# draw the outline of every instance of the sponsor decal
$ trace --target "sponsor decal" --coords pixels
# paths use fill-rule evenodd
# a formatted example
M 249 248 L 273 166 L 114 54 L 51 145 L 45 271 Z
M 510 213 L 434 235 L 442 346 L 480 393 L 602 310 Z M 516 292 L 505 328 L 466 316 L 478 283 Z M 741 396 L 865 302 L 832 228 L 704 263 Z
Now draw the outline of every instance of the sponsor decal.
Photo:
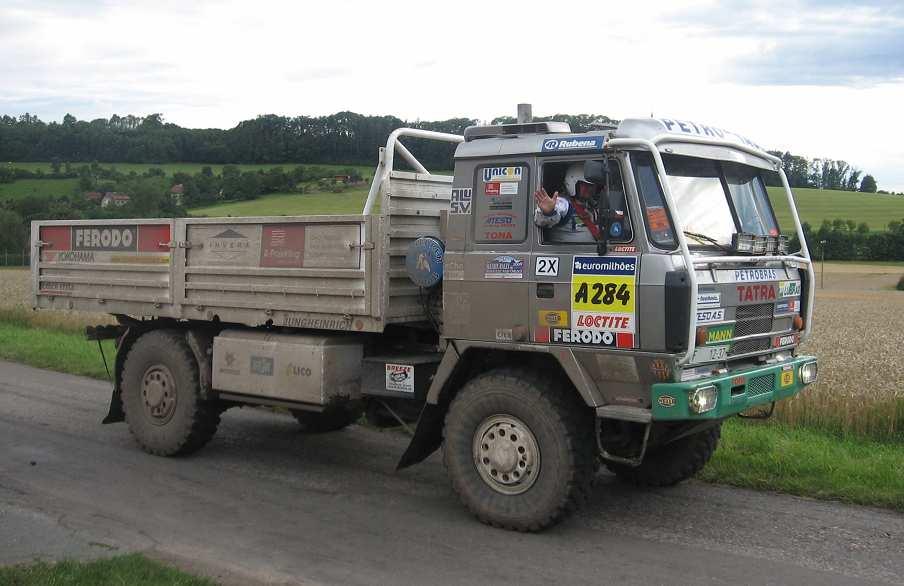
M 560 259 L 557 257 L 547 257 L 543 256 L 536 259 L 535 272 L 535 276 L 558 276 L 559 271 Z
M 551 341 L 554 343 L 575 344 L 615 347 L 616 341 L 614 332 L 608 332 L 555 328 L 551 328 L 552 337 Z
M 545 327 L 568 327 L 569 323 L 569 316 L 567 311 L 557 310 L 540 310 L 538 313 L 538 325 Z
M 509 195 L 513 196 L 518 194 L 520 183 L 516 182 L 502 182 L 500 185 L 500 195 L 504 196 Z
M 791 313 L 799 313 L 801 309 L 801 302 L 800 298 L 795 298 L 791 299 L 780 300 L 776 302 L 774 311 L 775 315 Z
M 515 225 L 515 217 L 513 213 L 494 213 L 486 216 L 484 220 L 484 226 L 503 227 L 510 227 Z
M 795 333 L 792 333 L 775 336 L 773 339 L 773 348 L 779 348 L 797 344 L 799 341 L 799 334 Z
M 286 224 L 282 225 L 263 225 L 262 236 L 260 267 L 302 268 L 304 264 L 305 224 Z
M 683 382 L 694 380 L 707 377 L 712 374 L 712 366 L 704 366 L 702 367 L 695 367 L 682 370 L 680 376 L 680 380 Z
M 136 252 L 138 243 L 137 226 L 116 226 L 105 225 L 101 226 L 77 226 L 72 228 L 72 250 L 81 251 L 113 251 L 117 252 L 126 251 Z
M 498 342 L 512 342 L 514 337 L 512 328 L 497 328 L 495 331 L 495 340 Z
M 297 365 L 293 363 L 290 363 L 286 366 L 285 373 L 287 377 L 310 377 L 312 374 L 312 369 L 303 365 Z
M 251 355 L 250 360 L 250 373 L 262 376 L 272 376 L 274 369 L 274 361 L 272 357 L 258 356 Z
M 484 278 L 493 279 L 499 278 L 508 279 L 519 279 L 523 278 L 524 260 L 508 255 L 501 255 L 487 261 Z
M 489 231 L 483 233 L 483 240 L 489 240 L 493 241 L 498 240 L 513 240 L 513 235 L 511 231 L 501 230 L 503 231 Z
M 757 149 L 764 150 L 760 146 L 743 136 L 720 128 L 692 122 L 688 121 L 664 118 L 659 119 L 659 121 L 666 127 L 667 131 L 677 134 L 685 134 L 729 140 L 733 140 Z
M 513 210 L 513 205 L 512 201 L 504 199 L 493 199 L 487 207 L 489 210 L 494 211 Z
M 780 375 L 780 387 L 787 387 L 793 385 L 794 381 L 794 370 L 793 365 L 785 365 L 782 367 L 782 371 Z
M 783 281 L 778 284 L 779 297 L 799 297 L 801 294 L 801 281 L 796 280 L 794 281 Z
M 775 281 L 779 279 L 779 275 L 776 269 L 770 268 L 765 269 L 738 269 L 734 270 L 734 280 L 739 282 Z
M 385 388 L 389 391 L 411 393 L 415 393 L 414 369 L 413 365 L 386 363 L 385 368 Z
M 495 181 L 493 182 L 489 182 L 485 184 L 485 195 L 490 196 L 500 196 L 500 182 Z
M 444 258 L 443 276 L 444 280 L 464 280 L 464 262 L 450 255 L 446 255 Z
M 713 309 L 706 309 L 698 310 L 696 314 L 696 320 L 698 324 L 702 324 L 723 321 L 725 316 L 725 308 L 715 308 Z
M 708 346 L 695 348 L 692 362 L 703 362 L 722 361 L 727 359 L 729 346 L 727 345 L 720 346 Z
M 706 335 L 705 344 L 708 345 L 720 343 L 729 341 L 734 335 L 734 326 L 729 324 L 715 327 L 711 327 L 706 330 Z
M 637 247 L 633 245 L 611 245 L 609 248 L 610 251 L 617 253 L 633 253 L 637 252 Z
M 233 367 L 236 366 L 236 358 L 234 353 L 230 352 L 226 352 L 224 356 L 225 368 L 220 368 L 219 371 L 221 373 L 233 375 L 240 375 L 241 373 L 239 369 Z
M 671 376 L 671 367 L 668 361 L 664 359 L 658 358 L 650 361 L 650 372 L 656 380 L 663 381 L 667 381 Z
M 776 289 L 775 285 L 770 284 L 768 285 L 757 285 L 737 286 L 738 298 L 738 302 L 751 302 L 774 301 L 776 298 Z
M 633 335 L 635 331 L 635 287 L 639 260 L 635 257 L 587 257 L 575 256 L 573 262 L 571 288 L 571 309 L 573 328 L 582 331 L 620 333 L 618 347 L 633 347 Z
M 698 292 L 697 297 L 697 307 L 716 306 L 721 305 L 721 292 Z
M 300 317 L 284 316 L 281 325 L 288 327 L 320 329 L 347 330 L 352 330 L 352 323 L 351 319 L 339 318 L 320 318 Z
M 746 381 L 744 376 L 737 376 L 733 377 L 731 382 L 732 386 L 739 386 L 744 385 Z
M 483 183 L 496 182 L 518 182 L 521 180 L 522 176 L 523 167 L 517 166 L 518 167 L 509 166 L 507 167 L 487 167 L 483 169 Z
M 574 312 L 573 316 L 574 320 L 574 327 L 578 329 L 631 332 L 635 331 L 632 314 L 619 314 L 621 313 L 610 314 L 591 312 Z
M 250 248 L 250 243 L 248 237 L 234 229 L 229 228 L 207 239 L 204 245 L 211 255 L 225 261 L 229 261 L 236 260 L 245 256 Z
M 55 262 L 64 263 L 95 263 L 95 253 L 83 251 L 60 251 L 56 256 Z
M 599 136 L 591 137 L 548 138 L 542 142 L 541 152 L 547 152 L 556 151 L 560 152 L 565 151 L 598 150 L 602 149 L 605 143 L 605 137 Z
M 668 395 L 661 395 L 657 401 L 659 405 L 666 408 L 670 408 L 675 406 L 677 402 L 675 397 Z
M 74 289 L 74 283 L 56 282 L 41 282 L 39 293 L 44 294 L 58 296 L 71 295 Z
M 454 188 L 451 190 L 450 209 L 450 213 L 453 215 L 467 215 L 471 214 L 472 204 L 472 188 Z

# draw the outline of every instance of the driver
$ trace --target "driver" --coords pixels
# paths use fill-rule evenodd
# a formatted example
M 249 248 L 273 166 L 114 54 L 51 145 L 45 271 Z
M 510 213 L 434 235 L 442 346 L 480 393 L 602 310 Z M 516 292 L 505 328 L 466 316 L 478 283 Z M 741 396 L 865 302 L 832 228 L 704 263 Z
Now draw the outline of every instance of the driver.
M 582 163 L 575 163 L 568 167 L 564 180 L 566 197 L 561 196 L 556 190 L 551 197 L 542 186 L 534 194 L 536 205 L 534 221 L 537 226 L 551 230 L 549 239 L 556 242 L 592 242 L 600 239 L 596 208 L 593 200 L 598 198 L 602 187 L 585 181 Z

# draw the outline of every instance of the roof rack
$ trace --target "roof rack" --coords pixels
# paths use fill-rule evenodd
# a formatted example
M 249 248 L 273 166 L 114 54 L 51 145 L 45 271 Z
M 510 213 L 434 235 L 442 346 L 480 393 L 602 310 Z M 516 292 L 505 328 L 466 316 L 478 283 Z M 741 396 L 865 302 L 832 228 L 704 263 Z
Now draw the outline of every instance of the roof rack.
M 535 122 L 482 126 L 471 126 L 466 128 L 464 132 L 464 137 L 466 142 L 479 139 L 521 135 L 528 134 L 546 134 L 571 133 L 570 125 L 565 122 L 548 121 L 546 122 Z

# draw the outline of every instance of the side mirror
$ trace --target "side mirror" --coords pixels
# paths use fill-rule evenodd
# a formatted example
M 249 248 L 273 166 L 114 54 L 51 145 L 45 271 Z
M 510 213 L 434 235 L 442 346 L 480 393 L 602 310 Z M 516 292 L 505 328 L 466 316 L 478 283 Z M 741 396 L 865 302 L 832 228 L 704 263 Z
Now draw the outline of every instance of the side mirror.
M 605 161 L 589 160 L 584 162 L 584 175 L 587 182 L 597 185 L 606 185 L 607 165 Z

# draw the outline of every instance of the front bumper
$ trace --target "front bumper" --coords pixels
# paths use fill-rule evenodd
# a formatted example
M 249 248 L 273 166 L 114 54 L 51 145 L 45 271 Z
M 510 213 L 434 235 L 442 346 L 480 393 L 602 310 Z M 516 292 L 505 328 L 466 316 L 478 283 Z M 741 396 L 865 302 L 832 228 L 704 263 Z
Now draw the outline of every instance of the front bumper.
M 652 420 L 664 421 L 719 419 L 738 414 L 748 408 L 788 398 L 802 391 L 806 385 L 800 381 L 800 368 L 803 364 L 817 361 L 814 356 L 800 356 L 791 360 L 762 367 L 729 372 L 723 375 L 684 382 L 652 384 Z M 691 410 L 689 403 L 689 394 L 696 389 L 713 384 L 717 390 L 717 400 L 715 408 L 707 412 L 698 414 Z

